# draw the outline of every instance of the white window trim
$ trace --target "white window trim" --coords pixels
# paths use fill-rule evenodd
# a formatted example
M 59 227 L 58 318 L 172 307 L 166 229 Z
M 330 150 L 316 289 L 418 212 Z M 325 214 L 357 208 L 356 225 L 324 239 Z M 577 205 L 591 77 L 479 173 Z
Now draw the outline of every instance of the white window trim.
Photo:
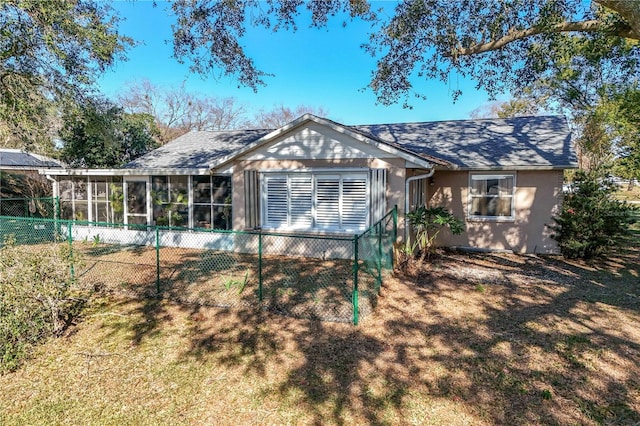
M 187 181 L 188 191 L 188 228 L 195 228 L 196 226 L 194 211 L 196 206 L 208 206 L 210 210 L 212 223 L 213 221 L 213 211 L 214 207 L 230 207 L 232 216 L 233 216 L 233 176 L 229 173 L 214 173 L 216 174 L 202 175 L 189 175 Z M 203 176 L 209 176 L 209 181 L 212 185 L 212 181 L 213 177 L 226 177 L 230 178 L 230 190 L 232 202 L 230 204 L 220 203 L 213 203 L 213 194 L 210 190 L 210 200 L 208 203 L 200 201 L 198 202 L 195 201 L 194 189 L 193 185 L 194 177 L 200 177 Z M 233 219 L 231 219 L 231 229 L 233 229 Z M 211 226 L 213 229 L 213 222 Z
M 317 169 L 289 170 L 277 170 L 273 169 L 260 171 L 260 191 L 261 209 L 260 210 L 262 229 L 282 231 L 300 231 L 316 233 L 356 233 L 364 231 L 368 228 L 370 220 L 370 186 L 368 169 L 364 168 L 350 169 L 342 169 L 321 168 Z M 366 215 L 365 222 L 362 228 L 344 228 L 342 225 L 337 227 L 317 227 L 317 200 L 316 196 L 317 190 L 317 176 L 339 176 L 339 187 L 338 214 L 342 222 L 344 205 L 343 192 L 343 183 L 345 178 L 356 176 L 365 180 L 365 207 Z M 311 227 L 290 226 L 290 181 L 288 176 L 305 173 L 311 176 L 312 192 L 312 223 Z M 284 227 L 271 227 L 267 221 L 268 202 L 267 181 L 268 177 L 279 176 L 287 176 L 287 197 L 288 201 L 287 212 L 287 225 Z
M 482 221 L 505 222 L 514 222 L 515 220 L 517 180 L 517 173 L 514 171 L 508 171 L 504 172 L 469 172 L 468 177 L 468 185 L 467 189 L 468 193 L 467 200 L 467 220 L 472 221 Z M 497 216 L 475 215 L 472 214 L 473 200 L 474 197 L 472 193 L 472 181 L 474 176 L 481 176 L 487 179 L 491 178 L 512 177 L 513 179 L 513 184 L 512 193 L 510 196 L 512 200 L 511 205 L 511 212 L 510 216 Z

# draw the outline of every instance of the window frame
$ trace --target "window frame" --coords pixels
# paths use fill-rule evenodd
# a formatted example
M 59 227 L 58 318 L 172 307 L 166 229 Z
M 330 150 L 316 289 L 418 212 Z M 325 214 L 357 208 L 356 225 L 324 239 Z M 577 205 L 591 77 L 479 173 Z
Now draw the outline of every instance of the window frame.
M 58 193 L 60 197 L 61 207 L 61 219 L 85 222 L 108 223 L 124 224 L 124 199 L 121 212 L 116 212 L 113 206 L 114 202 L 112 198 L 114 187 L 119 190 L 121 194 L 124 192 L 124 181 L 122 177 L 116 176 L 66 176 L 58 181 Z M 98 184 L 104 184 L 106 189 L 105 196 L 98 197 Z M 83 191 L 85 197 L 78 197 L 78 185 L 84 186 Z M 101 219 L 99 212 L 107 213 L 107 221 Z
M 151 175 L 150 178 L 151 185 L 150 189 L 152 202 L 151 223 L 160 226 L 167 226 L 175 228 L 183 228 L 189 226 L 189 218 L 190 214 L 189 203 L 190 179 L 188 175 Z M 177 202 L 180 196 L 187 197 L 181 202 Z M 158 224 L 159 221 L 167 223 Z
M 233 230 L 233 179 L 231 174 L 214 174 L 212 175 L 191 175 L 189 182 L 189 190 L 191 199 L 190 208 L 190 214 L 193 228 L 202 228 L 224 230 Z M 229 199 L 230 203 L 218 202 L 215 199 L 215 189 L 221 188 L 214 186 L 214 179 L 224 179 L 228 184 L 227 196 L 223 200 Z M 208 178 L 208 200 L 203 199 L 196 201 L 196 181 L 203 178 Z M 220 210 L 223 215 L 227 214 L 227 221 L 224 228 L 215 227 L 215 219 L 216 215 Z M 196 221 L 197 210 L 205 210 L 207 207 L 209 211 L 209 221 Z
M 517 175 L 516 171 L 505 171 L 503 172 L 469 172 L 468 179 L 467 215 L 467 219 L 473 221 L 484 221 L 507 222 L 511 222 L 515 221 L 515 213 L 516 209 L 515 202 Z M 507 198 L 511 200 L 510 215 L 478 215 L 473 213 L 473 200 L 479 198 L 490 198 L 503 199 Z M 507 195 L 499 194 L 495 195 L 485 194 L 473 194 L 473 184 L 474 180 L 486 180 L 512 178 L 512 184 L 511 193 Z M 485 179 L 478 179 L 479 177 Z
M 268 170 L 260 172 L 260 220 L 263 229 L 281 231 L 293 231 L 319 233 L 358 233 L 367 229 L 370 222 L 370 179 L 368 169 L 355 169 L 343 170 L 331 169 L 325 170 L 312 169 L 299 171 L 285 170 Z M 329 207 L 330 211 L 337 211 L 338 219 L 338 224 L 320 226 L 318 215 L 322 210 L 326 212 L 328 208 L 319 209 L 318 192 L 318 180 L 328 182 L 333 179 L 338 181 L 337 200 L 338 206 L 334 208 Z M 303 220 L 292 221 L 292 180 L 304 180 L 304 177 L 309 177 L 311 188 L 310 201 L 311 205 L 310 218 L 311 225 L 305 225 Z M 349 194 L 345 187 L 344 181 L 355 181 L 364 182 L 364 192 L 361 196 L 365 204 L 360 207 L 365 218 L 364 223 L 356 228 L 344 225 L 350 214 L 354 217 L 353 210 L 350 212 L 345 210 L 345 200 L 349 198 Z M 282 190 L 286 191 L 286 211 L 285 225 L 277 225 L 269 219 L 270 213 L 269 193 L 268 186 L 270 181 L 285 178 L 285 186 Z M 285 209 L 280 206 L 281 212 Z

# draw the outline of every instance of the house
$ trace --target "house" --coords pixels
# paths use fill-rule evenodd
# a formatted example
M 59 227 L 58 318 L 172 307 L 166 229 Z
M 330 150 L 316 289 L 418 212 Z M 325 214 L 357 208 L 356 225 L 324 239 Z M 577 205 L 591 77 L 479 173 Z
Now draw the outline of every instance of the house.
M 38 169 L 51 168 L 60 168 L 64 167 L 63 163 L 51 158 L 23 150 L 17 149 L 0 148 L 0 171 L 13 172 L 24 174 L 38 174 Z
M 40 197 L 51 197 L 51 184 L 42 176 L 37 171 L 44 168 L 57 168 L 62 169 L 64 165 L 60 162 L 54 159 L 37 154 L 17 149 L 0 148 L 0 215 L 11 216 L 38 215 L 46 215 L 52 210 L 44 207 L 47 203 L 51 208 L 50 200 L 35 201 Z M 25 198 L 31 198 L 27 205 Z
M 562 200 L 563 170 L 577 167 L 568 126 L 564 117 L 549 116 L 352 126 L 307 114 L 278 129 L 210 132 L 190 132 L 118 169 L 51 169 L 41 171 L 55 181 L 54 191 L 63 201 L 63 217 L 90 221 L 243 230 L 260 228 L 269 231 L 342 235 L 362 232 L 397 204 L 401 220 L 406 211 L 424 204 L 445 206 L 466 222 L 466 232 L 456 236 L 442 232 L 440 244 L 482 250 L 506 250 L 522 253 L 554 252 L 557 248 L 547 227 Z M 402 219 L 400 237 L 404 234 Z

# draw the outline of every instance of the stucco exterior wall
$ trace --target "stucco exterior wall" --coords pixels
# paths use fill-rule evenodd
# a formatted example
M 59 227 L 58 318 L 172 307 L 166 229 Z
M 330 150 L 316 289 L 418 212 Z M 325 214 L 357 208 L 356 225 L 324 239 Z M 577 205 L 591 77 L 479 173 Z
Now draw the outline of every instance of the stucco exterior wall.
M 404 202 L 405 161 L 398 158 L 355 158 L 353 159 L 330 159 L 326 160 L 310 159 L 295 159 L 243 160 L 235 163 L 232 177 L 233 191 L 233 229 L 240 230 L 246 229 L 245 219 L 246 215 L 244 197 L 245 192 L 244 171 L 249 170 L 263 171 L 272 170 L 282 170 L 325 169 L 329 168 L 342 169 L 356 169 L 383 168 L 387 170 L 387 211 L 395 205 L 402 206 Z
M 446 230 L 442 232 L 438 244 L 444 246 L 469 247 L 479 249 L 513 251 L 517 253 L 557 253 L 557 243 L 550 237 L 551 231 L 547 226 L 553 223 L 552 216 L 557 213 L 561 203 L 563 172 L 559 170 L 547 170 L 543 171 L 515 171 L 515 216 L 514 220 L 488 219 L 471 219 L 468 215 L 469 194 L 468 189 L 470 171 L 436 171 L 433 177 L 433 184 L 428 186 L 428 201 L 430 206 L 443 205 L 450 209 L 456 216 L 465 220 L 466 230 L 463 234 L 455 236 Z
M 313 122 L 309 122 L 283 134 L 269 143 L 243 155 L 233 163 L 233 229 L 246 229 L 245 216 L 245 193 L 244 170 L 264 171 L 269 170 L 278 170 L 325 169 L 332 168 L 345 170 L 356 169 L 383 168 L 387 170 L 387 186 L 386 191 L 387 211 L 397 204 L 401 208 L 404 202 L 404 187 L 406 168 L 406 161 L 359 140 L 346 133 Z

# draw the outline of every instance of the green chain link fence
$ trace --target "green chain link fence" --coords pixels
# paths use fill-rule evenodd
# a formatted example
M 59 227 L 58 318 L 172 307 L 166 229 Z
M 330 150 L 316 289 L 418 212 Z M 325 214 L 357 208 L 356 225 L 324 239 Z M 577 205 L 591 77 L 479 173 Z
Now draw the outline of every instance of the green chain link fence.
M 0 198 L 0 216 L 24 217 L 53 218 L 56 216 L 56 211 L 58 204 L 56 198 L 50 197 L 43 198 Z
M 97 290 L 138 297 L 164 297 L 188 304 L 225 307 L 244 306 L 259 306 L 284 315 L 330 321 L 352 321 L 355 325 L 363 317 L 372 314 L 385 274 L 393 267 L 393 244 L 397 236 L 397 212 L 395 208 L 362 234 L 346 237 L 283 234 L 260 231 L 228 231 L 82 222 L 30 217 L 0 217 L 0 234 L 3 242 L 11 242 L 26 249 L 38 250 L 38 244 L 69 244 L 73 254 L 72 277 L 84 286 L 91 286 Z

